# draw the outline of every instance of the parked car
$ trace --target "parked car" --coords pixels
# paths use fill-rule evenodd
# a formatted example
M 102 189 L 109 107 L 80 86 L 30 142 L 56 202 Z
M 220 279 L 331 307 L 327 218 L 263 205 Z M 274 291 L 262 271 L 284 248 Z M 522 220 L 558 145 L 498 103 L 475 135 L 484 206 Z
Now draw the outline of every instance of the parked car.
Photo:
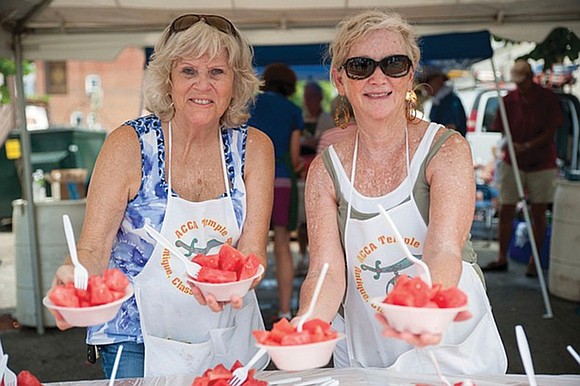
M 471 107 L 466 103 L 466 111 L 469 111 L 466 138 L 471 145 L 474 162 L 483 164 L 493 158 L 492 150 L 502 139 L 502 133 L 489 131 L 498 111 L 497 89 L 479 89 Z M 564 125 L 557 130 L 555 138 L 559 167 L 563 170 L 579 170 L 580 118 L 580 104 L 578 99 L 575 95 L 554 90 L 559 97 L 564 119 Z M 500 95 L 505 96 L 511 87 L 500 88 Z M 463 92 L 458 92 L 463 101 L 469 99 L 471 91 L 462 97 Z
M 466 138 L 471 147 L 474 164 L 485 164 L 494 158 L 493 148 L 498 145 L 502 138 L 502 133 L 491 131 L 491 127 L 495 119 L 498 109 L 497 89 L 489 87 L 484 87 L 458 93 L 464 104 L 465 109 L 468 116 Z M 499 90 L 503 98 L 511 88 L 503 87 Z M 474 102 L 469 103 L 470 97 Z
M 463 104 L 467 120 L 467 127 L 466 138 L 471 146 L 473 159 L 474 164 L 484 164 L 493 158 L 492 148 L 498 144 L 502 137 L 501 133 L 487 131 L 493 122 L 498 107 L 497 100 L 497 90 L 492 86 L 479 86 L 474 88 L 455 90 Z M 430 99 L 423 102 L 423 115 L 428 118 L 431 106 Z M 509 88 L 501 88 L 502 97 L 506 94 Z

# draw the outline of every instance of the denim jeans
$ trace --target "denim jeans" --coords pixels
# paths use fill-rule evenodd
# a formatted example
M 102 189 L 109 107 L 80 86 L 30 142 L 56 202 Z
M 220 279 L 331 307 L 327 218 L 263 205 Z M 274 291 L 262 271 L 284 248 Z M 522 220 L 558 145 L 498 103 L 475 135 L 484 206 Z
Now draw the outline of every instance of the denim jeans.
M 144 344 L 140 344 L 132 342 L 124 342 L 98 346 L 102 361 L 102 367 L 107 379 L 109 379 L 111 375 L 118 348 L 121 344 L 124 347 L 120 359 L 116 376 L 117 379 L 124 378 L 139 378 L 144 376 Z

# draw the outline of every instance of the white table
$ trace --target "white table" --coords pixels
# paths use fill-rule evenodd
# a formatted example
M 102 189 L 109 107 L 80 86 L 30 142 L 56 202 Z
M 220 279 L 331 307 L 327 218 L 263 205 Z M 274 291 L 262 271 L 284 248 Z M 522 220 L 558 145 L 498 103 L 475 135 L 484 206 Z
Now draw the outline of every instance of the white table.
M 312 379 L 324 376 L 330 376 L 340 381 L 341 385 L 412 386 L 421 383 L 437 386 L 441 384 L 436 375 L 415 375 L 395 372 L 383 369 L 366 369 L 354 368 L 340 369 L 324 368 L 298 372 L 267 371 L 257 373 L 256 378 L 269 381 L 292 377 L 300 377 L 304 380 Z M 192 374 L 176 376 L 148 378 L 119 380 L 115 382 L 115 386 L 190 386 L 195 378 Z M 504 375 L 502 376 L 475 376 L 469 377 L 477 386 L 520 386 L 529 385 L 525 375 Z M 537 375 L 538 386 L 580 386 L 580 375 Z M 96 380 L 92 381 L 80 381 L 45 384 L 53 386 L 68 386 L 72 385 L 91 386 L 108 386 L 108 380 Z M 445 375 L 452 384 L 466 379 L 464 376 Z

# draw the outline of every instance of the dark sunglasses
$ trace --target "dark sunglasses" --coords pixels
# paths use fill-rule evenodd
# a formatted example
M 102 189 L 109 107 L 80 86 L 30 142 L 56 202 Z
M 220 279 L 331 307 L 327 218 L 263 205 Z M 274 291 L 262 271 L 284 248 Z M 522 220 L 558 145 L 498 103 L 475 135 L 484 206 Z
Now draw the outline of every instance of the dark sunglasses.
M 347 60 L 339 69 L 344 69 L 347 75 L 350 79 L 361 80 L 370 77 L 374 72 L 377 66 L 379 66 L 382 72 L 387 76 L 394 78 L 402 77 L 408 74 L 412 66 L 412 63 L 409 57 L 405 55 L 395 55 L 391 56 L 388 56 L 378 61 L 365 57 L 354 57 Z
M 198 22 L 202 21 L 224 33 L 237 37 L 238 35 L 234 25 L 227 19 L 218 15 L 208 15 L 186 14 L 175 19 L 170 26 L 170 33 L 167 38 L 176 33 L 181 32 L 186 30 Z

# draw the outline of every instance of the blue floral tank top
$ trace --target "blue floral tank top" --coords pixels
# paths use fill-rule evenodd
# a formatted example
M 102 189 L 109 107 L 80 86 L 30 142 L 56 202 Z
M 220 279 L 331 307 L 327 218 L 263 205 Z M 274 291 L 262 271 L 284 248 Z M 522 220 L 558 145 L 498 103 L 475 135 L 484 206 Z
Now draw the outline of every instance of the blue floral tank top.
M 167 205 L 168 189 L 165 173 L 165 146 L 161 121 L 156 115 L 148 115 L 124 123 L 134 128 L 138 136 L 141 148 L 142 170 L 141 186 L 136 196 L 129 201 L 121 224 L 112 247 L 109 268 L 119 268 L 131 281 L 143 270 L 155 246 L 139 237 L 146 219 L 159 231 L 163 222 Z M 245 186 L 243 178 L 244 174 L 245 152 L 248 130 L 246 124 L 236 128 L 222 128 L 221 134 L 231 195 L 237 222 L 241 229 L 245 219 L 246 205 Z M 138 311 L 135 298 L 131 296 L 122 306 L 116 317 L 110 322 L 88 328 L 87 343 L 99 345 L 130 341 L 138 343 L 143 342 Z M 172 190 L 171 195 L 178 196 Z

